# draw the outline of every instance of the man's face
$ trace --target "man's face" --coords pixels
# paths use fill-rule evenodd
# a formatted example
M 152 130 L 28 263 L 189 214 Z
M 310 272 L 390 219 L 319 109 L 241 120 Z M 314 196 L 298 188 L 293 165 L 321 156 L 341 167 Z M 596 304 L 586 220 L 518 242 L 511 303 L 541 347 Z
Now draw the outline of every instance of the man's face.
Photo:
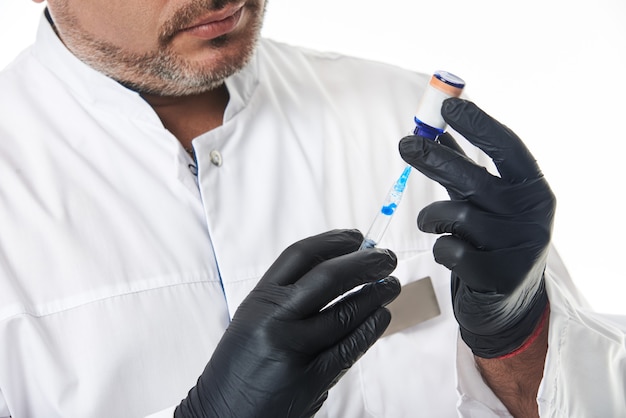
M 166 96 L 176 96 L 202 93 L 218 86 L 228 77 L 244 66 L 252 54 L 261 28 L 266 0 L 48 0 L 48 7 L 58 33 L 65 44 L 77 57 L 104 74 L 137 91 Z

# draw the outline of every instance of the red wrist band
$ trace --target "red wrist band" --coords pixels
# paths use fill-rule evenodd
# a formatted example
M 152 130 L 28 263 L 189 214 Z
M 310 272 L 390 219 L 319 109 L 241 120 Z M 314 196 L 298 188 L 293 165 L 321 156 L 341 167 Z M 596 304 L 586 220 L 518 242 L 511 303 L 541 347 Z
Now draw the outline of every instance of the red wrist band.
M 515 350 L 510 353 L 504 355 L 496 358 L 501 360 L 511 358 L 520 354 L 529 348 L 535 341 L 538 337 L 542 331 L 544 327 L 549 316 L 550 308 L 549 310 L 550 305 L 548 303 L 537 326 L 533 332 L 521 346 Z

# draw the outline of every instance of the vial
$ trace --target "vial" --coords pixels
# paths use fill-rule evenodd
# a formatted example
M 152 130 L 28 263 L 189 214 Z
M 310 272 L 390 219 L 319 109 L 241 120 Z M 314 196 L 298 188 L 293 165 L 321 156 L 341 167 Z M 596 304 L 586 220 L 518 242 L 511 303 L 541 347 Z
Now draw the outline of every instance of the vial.
M 465 86 L 464 80 L 454 74 L 444 71 L 437 71 L 432 76 L 417 107 L 414 119 L 416 126 L 413 134 L 418 135 L 434 140 L 445 131 L 446 123 L 441 114 L 441 108 L 444 100 L 451 97 L 459 97 Z

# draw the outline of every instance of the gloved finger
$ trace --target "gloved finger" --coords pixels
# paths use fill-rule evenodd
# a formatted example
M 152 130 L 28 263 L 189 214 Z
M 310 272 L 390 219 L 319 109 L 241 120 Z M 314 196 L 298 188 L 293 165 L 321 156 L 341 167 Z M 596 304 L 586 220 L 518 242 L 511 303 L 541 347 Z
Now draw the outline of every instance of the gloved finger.
M 477 195 L 479 197 L 493 194 L 488 192 L 498 188 L 498 183 L 501 179 L 492 175 L 483 167 L 478 165 L 470 159 L 452 149 L 430 140 L 419 136 L 407 136 L 400 141 L 399 148 L 402 158 L 409 164 L 431 179 L 438 182 L 447 189 L 450 194 L 454 194 L 458 199 L 468 199 Z
M 317 351 L 335 344 L 344 338 L 355 329 L 376 310 L 388 304 L 398 296 L 401 290 L 401 285 L 395 277 L 388 277 L 373 283 L 367 284 L 357 291 L 350 293 L 317 315 L 306 320 L 304 326 L 308 330 L 308 334 L 311 338 L 307 345 Z
M 312 383 L 312 387 L 332 387 L 340 378 L 380 337 L 388 326 L 391 320 L 391 313 L 385 308 L 379 308 L 363 322 L 356 329 L 337 344 L 319 354 L 312 363 L 307 373 Z
M 388 276 L 395 268 L 397 264 L 397 258 L 393 252 L 386 249 L 373 248 L 362 251 L 358 251 L 331 259 L 319 264 L 301 278 L 294 286 L 293 296 L 287 302 L 288 309 L 295 311 L 304 317 L 316 313 L 338 297 L 360 285 L 378 280 Z
M 357 230 L 333 230 L 321 234 L 306 238 L 295 243 L 285 249 L 264 275 L 259 284 L 271 282 L 280 285 L 286 285 L 294 283 L 321 262 L 336 257 L 356 251 L 359 247 L 363 239 L 363 235 Z
M 440 135 L 437 137 L 437 141 L 441 144 L 453 150 L 462 155 L 466 156 L 465 152 L 462 148 L 456 141 L 452 135 L 448 132 L 444 132 L 444 133 Z
M 315 386 L 311 384 L 307 384 L 306 389 L 295 393 L 294 394 L 290 402 L 289 411 L 286 411 L 286 415 L 275 414 L 275 411 L 255 411 L 254 417 L 271 417 L 271 418 L 284 416 L 288 418 L 313 418 L 328 398 L 328 389 L 335 385 L 323 386 Z M 303 411 L 296 413 L 292 411 Z M 313 401 L 310 399 L 316 399 Z
M 309 409 L 307 413 L 305 414 L 303 418 L 313 418 L 328 398 L 328 390 L 326 390 L 313 404 Z
M 482 150 L 492 158 L 502 178 L 512 183 L 518 183 L 528 179 L 533 179 L 541 176 L 541 172 L 533 156 L 516 134 L 507 127 L 494 119 L 483 111 L 472 102 L 458 98 L 450 98 L 445 100 L 442 106 L 442 116 L 447 123 L 470 142 Z
M 400 142 L 400 152 L 403 159 L 431 179 L 438 182 L 446 188 L 451 196 L 455 195 L 458 200 L 466 199 L 487 211 L 500 214 L 508 214 L 521 213 L 532 208 L 543 200 L 553 200 L 549 187 L 544 178 L 540 177 L 517 184 L 513 184 L 489 173 L 486 168 L 478 165 L 466 157 L 447 147 L 419 136 L 404 137 Z
M 457 152 L 462 155 L 466 156 L 465 152 L 450 133 L 445 132 L 437 137 L 437 141 L 441 144 Z M 458 195 L 451 190 L 448 190 L 448 194 L 452 200 L 458 200 L 462 199 L 462 196 Z
M 525 277 L 518 277 L 519 271 L 526 275 L 535 274 L 542 275 L 542 272 L 535 272 L 531 270 L 536 261 L 543 256 L 544 246 L 521 246 L 499 250 L 489 251 L 483 251 L 460 239 L 452 236 L 443 236 L 438 239 L 433 248 L 434 257 L 436 262 L 445 266 L 462 279 L 468 286 L 476 291 L 485 293 L 494 292 L 505 294 L 511 293 L 518 285 L 524 281 Z
M 519 216 L 496 216 L 479 208 L 466 200 L 458 201 L 441 201 L 435 202 L 423 208 L 418 215 L 417 222 L 418 228 L 424 232 L 439 234 L 451 234 L 466 241 L 479 250 L 493 250 L 521 245 L 526 242 L 536 239 L 538 234 L 545 229 L 534 220 L 526 220 Z

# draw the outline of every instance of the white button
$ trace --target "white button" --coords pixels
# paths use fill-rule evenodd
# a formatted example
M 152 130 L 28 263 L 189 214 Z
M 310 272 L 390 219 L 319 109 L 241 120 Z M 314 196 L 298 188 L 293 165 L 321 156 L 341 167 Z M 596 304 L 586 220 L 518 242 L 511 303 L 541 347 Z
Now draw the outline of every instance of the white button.
M 210 157 L 211 163 L 218 167 L 220 167 L 222 165 L 223 161 L 222 157 L 219 151 L 216 150 L 212 150 L 210 153 Z

